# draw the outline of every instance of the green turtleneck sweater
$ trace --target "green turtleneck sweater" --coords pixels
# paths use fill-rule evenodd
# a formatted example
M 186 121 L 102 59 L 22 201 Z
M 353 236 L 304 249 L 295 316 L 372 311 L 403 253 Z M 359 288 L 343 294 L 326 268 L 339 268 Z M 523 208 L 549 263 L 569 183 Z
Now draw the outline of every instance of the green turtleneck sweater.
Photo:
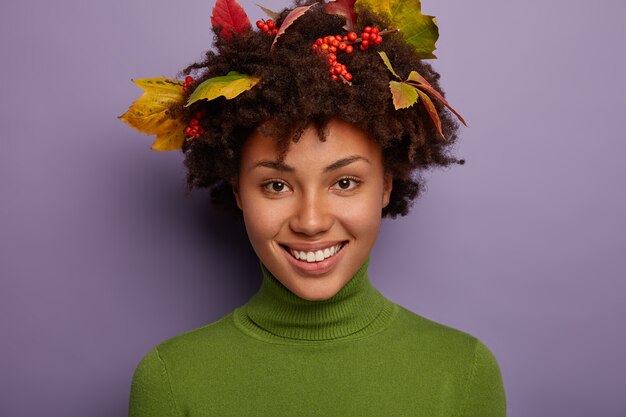
M 505 396 L 498 364 L 488 349 L 473 336 L 428 320 L 386 299 L 371 283 L 367 274 L 368 260 L 348 283 L 331 299 L 320 301 L 304 300 L 291 292 L 262 266 L 263 278 L 261 288 L 247 303 L 215 322 L 174 337 L 159 344 L 146 354 L 136 368 L 131 385 L 129 417 L 462 417 L 503 417 L 506 413 Z

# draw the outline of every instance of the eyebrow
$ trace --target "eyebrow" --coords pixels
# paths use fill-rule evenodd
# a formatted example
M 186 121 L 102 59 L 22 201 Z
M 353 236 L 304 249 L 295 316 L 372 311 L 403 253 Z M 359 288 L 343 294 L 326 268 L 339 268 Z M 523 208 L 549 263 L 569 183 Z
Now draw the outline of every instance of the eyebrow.
M 324 174 L 325 173 L 336 170 L 343 167 L 348 165 L 357 161 L 363 161 L 369 164 L 372 164 L 369 160 L 361 156 L 353 155 L 348 157 L 340 159 L 332 163 L 323 169 Z M 262 160 L 257 162 L 253 168 L 264 167 L 272 169 L 283 172 L 296 172 L 295 168 L 288 165 L 284 163 L 276 161 Z

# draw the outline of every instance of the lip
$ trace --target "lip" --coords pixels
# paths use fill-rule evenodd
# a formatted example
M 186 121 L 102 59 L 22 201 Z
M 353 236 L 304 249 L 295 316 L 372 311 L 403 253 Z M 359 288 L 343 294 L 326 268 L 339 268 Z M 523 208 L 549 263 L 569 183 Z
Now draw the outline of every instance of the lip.
M 284 254 L 288 261 L 295 270 L 301 274 L 317 276 L 326 274 L 332 270 L 342 258 L 346 248 L 349 244 L 348 241 L 340 241 L 326 242 L 311 244 L 295 244 L 291 245 L 285 244 L 279 244 Z M 318 262 L 308 262 L 295 259 L 289 252 L 287 247 L 301 251 L 315 251 L 339 244 L 343 244 L 340 250 L 333 256 Z
M 308 252 L 309 251 L 314 251 L 321 250 L 335 246 L 340 244 L 347 243 L 347 240 L 335 240 L 333 241 L 328 241 L 312 243 L 283 243 L 285 242 L 280 243 L 280 246 L 290 248 L 295 250 Z

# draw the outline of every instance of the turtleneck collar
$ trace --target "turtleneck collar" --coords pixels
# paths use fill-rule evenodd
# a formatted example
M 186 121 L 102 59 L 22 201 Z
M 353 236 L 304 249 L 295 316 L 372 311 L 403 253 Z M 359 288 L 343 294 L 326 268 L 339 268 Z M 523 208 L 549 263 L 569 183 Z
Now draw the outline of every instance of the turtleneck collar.
M 263 279 L 260 290 L 245 304 L 234 311 L 234 320 L 241 330 L 258 338 L 270 341 L 318 341 L 344 339 L 361 337 L 375 333 L 389 324 L 397 312 L 396 305 L 386 298 L 372 285 L 367 274 L 369 263 L 369 257 L 356 273 L 337 294 L 327 300 L 315 301 L 306 300 L 293 293 L 272 275 L 262 263 Z

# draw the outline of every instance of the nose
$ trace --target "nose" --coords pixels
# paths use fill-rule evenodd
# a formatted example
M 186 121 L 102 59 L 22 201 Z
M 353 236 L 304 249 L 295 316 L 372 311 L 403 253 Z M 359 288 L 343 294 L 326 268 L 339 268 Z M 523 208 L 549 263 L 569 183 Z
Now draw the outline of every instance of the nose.
M 302 234 L 309 236 L 315 236 L 323 233 L 331 229 L 334 221 L 334 217 L 328 200 L 319 195 L 302 196 L 302 197 L 295 207 L 289 223 L 290 227 L 295 233 Z

